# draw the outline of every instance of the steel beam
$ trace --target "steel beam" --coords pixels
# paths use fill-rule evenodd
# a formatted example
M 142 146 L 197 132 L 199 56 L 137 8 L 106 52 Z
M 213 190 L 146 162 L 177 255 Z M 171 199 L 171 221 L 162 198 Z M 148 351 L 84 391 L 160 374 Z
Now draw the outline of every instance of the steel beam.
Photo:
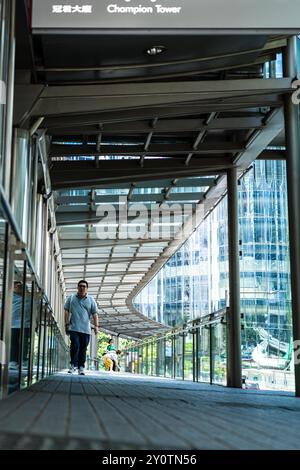
M 52 186 L 54 190 L 66 188 L 93 187 L 104 183 L 111 184 L 123 182 L 134 182 L 147 180 L 183 177 L 219 174 L 232 166 L 231 157 L 218 157 L 212 156 L 209 158 L 201 157 L 193 160 L 187 168 L 180 162 L 167 159 L 157 159 L 145 160 L 143 168 L 137 168 L 135 160 L 101 161 L 101 167 L 98 169 L 90 165 L 91 162 L 54 162 L 51 170 Z
M 171 192 L 168 198 L 168 201 L 188 201 L 192 200 L 197 201 L 203 199 L 205 192 L 185 192 L 173 193 Z M 163 193 L 154 193 L 152 194 L 135 194 L 131 196 L 129 208 L 133 203 L 148 202 L 161 202 L 165 199 Z M 75 197 L 69 196 L 71 197 L 64 197 L 64 199 L 57 199 L 56 203 L 58 203 L 65 208 L 68 204 L 80 204 L 78 209 L 82 210 L 81 205 L 84 203 L 89 204 L 88 196 L 81 196 Z M 119 198 L 125 195 L 121 194 L 119 195 L 110 195 L 96 196 L 94 202 L 96 203 L 119 204 Z M 71 208 L 76 206 L 70 206 Z
M 121 272 L 115 271 L 117 272 L 110 272 L 112 271 L 104 272 L 106 271 L 100 272 L 100 271 L 95 273 L 91 272 L 90 272 L 85 275 L 85 279 L 93 278 L 106 277 L 104 278 L 117 277 L 122 277 L 123 275 L 123 271 Z M 65 281 L 68 282 L 72 280 L 73 279 L 78 279 L 79 274 L 77 272 L 73 273 L 67 272 L 64 276 Z M 136 276 L 143 275 L 146 273 L 143 271 L 136 271 L 130 270 L 130 275 Z
M 243 108 L 278 107 L 282 106 L 282 100 L 281 96 L 273 95 L 251 97 L 253 96 L 244 97 L 243 100 L 236 101 L 234 100 L 214 103 L 210 102 L 205 102 L 200 105 L 197 103 L 190 103 L 188 106 L 183 104 L 180 106 L 163 106 L 138 108 L 114 111 L 106 111 L 90 113 L 81 113 L 77 115 L 73 115 L 50 117 L 46 117 L 43 125 L 45 129 L 74 127 L 99 124 L 99 122 L 106 124 L 116 122 L 125 122 L 141 120 L 152 120 L 156 118 L 162 118 L 186 116 L 190 116 L 220 111 L 242 110 Z
M 287 176 L 288 198 L 289 222 L 290 253 L 291 273 L 292 307 L 294 349 L 295 385 L 296 396 L 300 398 L 300 364 L 296 352 L 299 348 L 300 340 L 300 245 L 300 143 L 300 131 L 299 106 L 293 103 L 291 97 L 286 97 L 285 102 L 285 126 L 287 154 Z M 287 47 L 284 54 L 284 74 L 296 78 L 297 76 L 297 41 L 296 36 L 288 39 Z
M 171 239 L 159 239 L 161 238 L 153 239 L 144 239 L 110 239 L 106 240 L 96 239 L 84 239 L 80 240 L 76 239 L 61 239 L 60 244 L 61 250 L 72 250 L 84 248 L 92 248 L 109 247 L 113 245 L 117 246 L 127 246 L 145 244 L 149 245 L 157 243 L 161 243 L 163 244 L 168 243 Z
M 211 122 L 206 124 L 206 120 L 194 118 L 190 119 L 166 119 L 162 121 L 158 121 L 155 127 L 155 134 L 164 133 L 177 133 L 196 132 L 214 130 L 236 130 L 259 129 L 263 128 L 263 115 L 259 116 L 218 118 Z M 132 122 L 117 122 L 113 124 L 109 123 L 103 126 L 102 131 L 103 135 L 134 135 L 145 134 L 152 129 L 147 122 L 139 121 Z M 98 136 L 99 132 L 98 126 L 94 126 L 76 127 L 52 129 L 48 129 L 48 134 L 54 137 L 69 136 L 73 136 L 77 134 L 78 136 L 87 135 L 91 136 L 93 135 Z
M 106 265 L 109 261 L 109 264 L 122 264 L 134 262 L 134 263 L 141 262 L 139 263 L 146 262 L 154 262 L 155 258 L 154 256 L 146 256 L 135 258 L 133 259 L 131 255 L 128 255 L 128 257 L 116 258 L 109 260 L 107 255 L 106 259 L 100 258 L 88 258 L 88 261 L 84 262 L 88 266 L 96 265 L 94 266 Z M 78 267 L 78 264 L 84 261 L 84 258 L 76 258 L 76 255 L 70 259 L 69 258 L 65 259 L 63 257 L 63 265 L 65 268 L 72 267 Z M 124 272 L 122 270 L 121 274 Z M 162 258 L 160 255 L 160 259 Z M 167 258 L 163 258 L 166 260 Z
M 91 224 L 95 225 L 101 222 L 102 217 L 93 212 L 90 214 L 87 212 L 72 212 L 65 211 L 61 212 L 56 212 L 56 220 L 57 226 L 62 227 L 66 227 L 74 225 L 82 225 L 82 226 Z M 178 211 L 171 211 L 170 220 L 168 217 L 168 222 L 173 222 L 177 221 L 175 217 L 181 217 L 183 212 L 182 210 Z M 150 217 L 147 216 L 143 218 L 139 216 L 137 221 L 147 223 L 150 221 Z M 138 215 L 128 217 L 127 218 L 128 223 L 133 222 L 137 216 Z M 188 203 L 192 210 L 196 209 L 196 204 L 192 203 Z M 118 223 L 119 217 L 119 212 L 120 211 L 116 210 L 116 223 Z M 155 220 L 159 221 L 163 220 L 163 216 L 155 218 Z M 181 204 L 173 202 L 171 205 L 176 204 Z
M 252 134 L 248 141 L 246 145 L 246 149 L 238 154 L 234 160 L 234 164 L 242 168 L 246 169 L 256 158 L 272 141 L 282 130 L 284 126 L 284 116 L 283 111 L 281 108 L 273 111 L 270 115 L 266 122 L 263 131 L 258 131 Z
M 87 85 L 53 86 L 45 87 L 40 98 L 47 100 L 62 99 L 66 98 L 71 99 L 75 97 L 85 98 L 89 97 L 94 99 L 101 97 L 113 98 L 141 96 L 180 96 L 188 96 L 198 94 L 204 98 L 213 96 L 214 100 L 216 97 L 256 94 L 273 93 L 290 90 L 291 81 L 288 76 L 287 78 L 265 80 L 249 78 L 237 80 L 233 79 L 229 80 L 185 81 L 152 82 L 128 84 Z
M 52 144 L 50 151 L 50 158 L 74 156 L 99 156 L 103 155 L 124 156 L 148 156 L 175 155 L 173 156 L 186 154 L 191 152 L 196 155 L 208 155 L 243 152 L 245 149 L 243 142 L 220 142 L 216 141 L 214 142 L 202 143 L 198 145 L 196 149 L 189 147 L 185 144 L 176 143 L 162 144 L 151 144 L 146 151 L 144 146 L 130 145 L 123 144 L 122 146 L 118 145 L 108 145 L 102 144 L 100 153 L 95 146 L 87 145 L 66 145 Z

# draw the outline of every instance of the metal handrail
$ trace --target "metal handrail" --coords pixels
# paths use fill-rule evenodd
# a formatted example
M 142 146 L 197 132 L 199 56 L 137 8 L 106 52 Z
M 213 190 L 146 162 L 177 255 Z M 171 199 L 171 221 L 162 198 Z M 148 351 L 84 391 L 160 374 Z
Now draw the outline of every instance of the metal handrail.
M 155 341 L 170 337 L 175 336 L 179 334 L 183 335 L 188 334 L 194 330 L 204 326 L 208 326 L 220 322 L 223 324 L 226 324 L 227 316 L 229 313 L 229 308 L 227 307 L 214 312 L 190 321 L 191 325 L 188 324 L 182 327 L 177 328 L 165 334 L 151 337 L 151 339 L 144 339 L 139 341 L 135 341 L 132 345 L 124 349 L 125 352 L 128 349 L 146 344 L 150 344 Z

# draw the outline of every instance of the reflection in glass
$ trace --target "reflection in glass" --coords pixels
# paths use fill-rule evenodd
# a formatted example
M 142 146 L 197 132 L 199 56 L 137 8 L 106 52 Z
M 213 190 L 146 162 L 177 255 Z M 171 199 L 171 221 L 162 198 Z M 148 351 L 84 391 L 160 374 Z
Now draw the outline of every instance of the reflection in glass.
M 292 359 L 292 327 L 287 197 L 286 163 L 282 160 L 270 161 L 259 160 L 254 163 L 253 168 L 241 178 L 239 187 L 239 217 L 241 248 L 240 267 L 241 291 L 241 311 L 244 315 L 242 335 L 242 351 L 243 373 L 249 388 L 294 390 L 294 371 Z M 228 281 L 228 232 L 227 201 L 225 197 L 201 224 L 190 238 L 141 292 L 135 299 L 136 308 L 150 318 L 173 327 L 181 326 L 187 322 L 224 308 L 228 305 L 229 294 Z M 217 349 L 222 349 L 217 339 L 213 336 Z M 219 353 L 214 358 L 221 368 Z M 222 375 L 215 373 L 214 377 L 218 376 L 223 381 Z M 201 375 L 206 375 L 202 369 Z

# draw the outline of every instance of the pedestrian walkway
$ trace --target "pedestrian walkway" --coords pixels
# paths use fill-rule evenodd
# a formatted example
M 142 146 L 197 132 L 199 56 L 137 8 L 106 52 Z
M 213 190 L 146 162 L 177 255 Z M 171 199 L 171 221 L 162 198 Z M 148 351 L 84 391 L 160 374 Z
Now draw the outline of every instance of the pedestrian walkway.
M 65 373 L 60 373 L 46 379 L 0 402 L 0 449 L 160 449 L 300 449 L 299 431 L 300 400 L 288 393 L 259 392 L 254 390 L 243 390 L 165 379 L 100 372 L 90 372 L 85 376 L 69 375 Z

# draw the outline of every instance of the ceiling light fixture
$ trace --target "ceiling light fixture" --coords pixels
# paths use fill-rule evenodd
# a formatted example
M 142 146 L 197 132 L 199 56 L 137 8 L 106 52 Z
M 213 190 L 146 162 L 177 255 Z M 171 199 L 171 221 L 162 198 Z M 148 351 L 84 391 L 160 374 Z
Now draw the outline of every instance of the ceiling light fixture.
M 153 56 L 160 54 L 166 51 L 166 47 L 164 46 L 153 46 L 149 48 L 146 51 L 147 54 Z

